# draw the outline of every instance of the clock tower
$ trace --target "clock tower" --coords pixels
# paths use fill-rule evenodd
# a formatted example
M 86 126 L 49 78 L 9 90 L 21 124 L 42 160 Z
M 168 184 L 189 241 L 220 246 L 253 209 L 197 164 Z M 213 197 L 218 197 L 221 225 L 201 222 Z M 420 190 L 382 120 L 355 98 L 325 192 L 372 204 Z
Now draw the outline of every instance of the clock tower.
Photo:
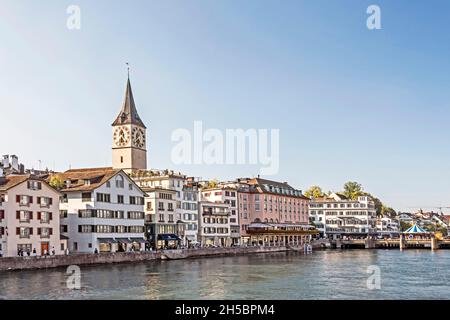
M 129 77 L 128 77 L 123 105 L 116 119 L 112 124 L 112 133 L 113 137 L 112 142 L 112 164 L 113 168 L 122 169 L 127 172 L 130 173 L 135 170 L 145 170 L 147 166 L 146 133 L 146 127 L 140 118 L 137 112 L 134 101 Z

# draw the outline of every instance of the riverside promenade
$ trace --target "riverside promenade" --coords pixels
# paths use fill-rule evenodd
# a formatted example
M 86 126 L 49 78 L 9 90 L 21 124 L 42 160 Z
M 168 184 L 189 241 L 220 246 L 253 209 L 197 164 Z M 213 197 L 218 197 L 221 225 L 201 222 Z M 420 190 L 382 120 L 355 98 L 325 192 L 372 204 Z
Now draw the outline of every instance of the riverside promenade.
M 109 264 L 116 263 L 134 263 L 150 261 L 207 257 L 242 255 L 249 254 L 268 253 L 289 251 L 293 249 L 283 246 L 278 247 L 270 246 L 258 246 L 254 247 L 245 247 L 213 248 L 184 249 L 174 250 L 164 250 L 156 252 L 122 252 L 110 253 L 88 254 L 78 254 L 36 257 L 12 257 L 0 258 L 0 271 L 17 270 L 26 270 L 65 267 L 72 265 L 82 266 L 83 265 Z

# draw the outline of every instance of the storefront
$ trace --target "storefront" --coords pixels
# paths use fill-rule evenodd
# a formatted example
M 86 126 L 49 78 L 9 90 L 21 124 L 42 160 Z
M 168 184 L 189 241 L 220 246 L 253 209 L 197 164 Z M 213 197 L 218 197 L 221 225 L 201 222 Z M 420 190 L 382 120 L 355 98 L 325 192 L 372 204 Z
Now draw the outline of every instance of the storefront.
M 164 248 L 170 249 L 174 249 L 178 247 L 181 243 L 181 239 L 175 234 L 158 234 L 157 239 L 157 248 L 160 249 L 166 249 Z
M 99 252 L 114 252 L 114 247 L 117 243 L 117 241 L 112 238 L 98 238 L 97 240 L 99 244 L 98 249 L 99 247 Z

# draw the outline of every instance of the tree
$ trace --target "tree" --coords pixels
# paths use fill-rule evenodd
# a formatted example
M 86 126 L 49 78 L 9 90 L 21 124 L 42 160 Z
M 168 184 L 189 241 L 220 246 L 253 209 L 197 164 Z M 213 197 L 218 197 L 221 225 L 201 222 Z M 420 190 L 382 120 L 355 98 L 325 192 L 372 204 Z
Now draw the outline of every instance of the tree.
M 315 186 L 311 186 L 308 190 L 305 191 L 305 196 L 310 197 L 319 198 L 324 196 L 324 194 L 322 190 L 319 186 L 313 185 Z
M 400 231 L 405 231 L 412 226 L 411 224 L 404 221 L 400 221 Z
M 56 189 L 62 189 L 65 185 L 65 184 L 62 178 L 56 175 L 52 175 L 49 181 L 49 185 Z
M 349 181 L 344 184 L 344 189 L 343 194 L 347 197 L 353 200 L 357 199 L 357 197 L 361 195 L 363 191 L 363 189 L 362 185 L 358 183 L 353 181 Z

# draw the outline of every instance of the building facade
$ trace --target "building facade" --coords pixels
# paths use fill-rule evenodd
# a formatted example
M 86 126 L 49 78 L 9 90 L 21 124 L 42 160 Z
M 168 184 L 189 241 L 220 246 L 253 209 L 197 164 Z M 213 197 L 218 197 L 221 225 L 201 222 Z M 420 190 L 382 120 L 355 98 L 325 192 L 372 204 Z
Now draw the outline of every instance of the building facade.
M 123 170 L 110 168 L 92 168 L 88 169 L 73 169 L 57 175 L 65 184 L 61 191 L 63 195 L 60 206 L 61 224 L 61 233 L 68 238 L 68 244 L 70 252 L 82 252 L 86 253 L 101 252 L 111 252 L 137 250 L 143 249 L 145 244 L 144 233 L 144 193 Z
M 219 186 L 212 188 L 206 188 L 201 191 L 203 199 L 209 202 L 218 203 L 229 204 L 229 218 L 231 241 L 233 245 L 240 245 L 240 229 L 238 211 L 238 196 L 237 187 L 227 184 L 220 184 Z
M 341 194 L 333 193 L 331 195 L 320 198 L 313 199 L 310 204 L 310 211 L 311 221 L 325 237 L 337 238 L 355 236 L 355 237 L 373 235 L 377 233 L 376 224 L 376 211 L 374 201 L 368 196 L 360 196 L 355 200 L 350 199 Z
M 243 244 L 251 241 L 251 234 L 246 232 L 252 224 L 256 223 L 271 224 L 276 225 L 276 228 L 281 230 L 285 229 L 286 225 L 300 225 L 307 226 L 309 223 L 309 216 L 308 207 L 310 199 L 302 194 L 301 190 L 296 189 L 285 182 L 279 182 L 258 178 L 252 179 L 239 179 L 238 198 L 240 229 Z M 252 227 L 252 235 L 257 234 L 254 224 Z M 294 228 L 292 229 L 302 231 L 304 228 Z M 297 235 L 303 237 L 301 232 Z M 302 238 L 302 241 L 306 240 Z
M 152 220 L 151 229 L 149 235 L 154 235 L 162 241 L 170 241 L 169 246 L 173 246 L 173 241 L 178 242 L 178 245 L 183 245 L 182 240 L 185 236 L 185 224 L 182 219 L 183 215 L 182 202 L 183 204 L 183 190 L 186 180 L 186 176 L 178 172 L 178 173 L 171 170 L 153 170 L 138 170 L 133 172 L 130 176 L 140 187 L 150 192 L 151 198 L 146 199 L 146 203 L 152 203 L 152 210 L 145 211 L 150 215 L 154 213 L 156 220 Z M 169 202 L 164 205 L 164 210 L 159 211 L 157 202 L 162 202 L 169 199 L 160 199 L 157 194 L 151 193 L 155 190 L 166 190 L 166 193 L 170 193 L 171 211 L 168 211 Z M 159 221 L 159 214 L 164 215 L 164 221 Z M 153 241 L 154 246 L 157 246 L 157 242 Z M 153 230 L 160 230 L 161 232 L 156 232 Z
M 211 246 L 222 247 L 228 247 L 232 245 L 230 219 L 230 205 L 225 203 L 207 201 L 202 199 L 199 203 L 199 230 L 198 237 L 202 247 L 207 247 Z
M 35 251 L 36 255 L 53 254 L 61 254 L 65 248 L 61 247 L 60 230 L 59 207 L 60 193 L 41 179 L 28 175 L 8 175 L 10 176 L 0 177 L 0 251 L 4 257 L 10 257 L 17 256 L 19 251 L 25 252 L 25 255 L 31 254 Z

